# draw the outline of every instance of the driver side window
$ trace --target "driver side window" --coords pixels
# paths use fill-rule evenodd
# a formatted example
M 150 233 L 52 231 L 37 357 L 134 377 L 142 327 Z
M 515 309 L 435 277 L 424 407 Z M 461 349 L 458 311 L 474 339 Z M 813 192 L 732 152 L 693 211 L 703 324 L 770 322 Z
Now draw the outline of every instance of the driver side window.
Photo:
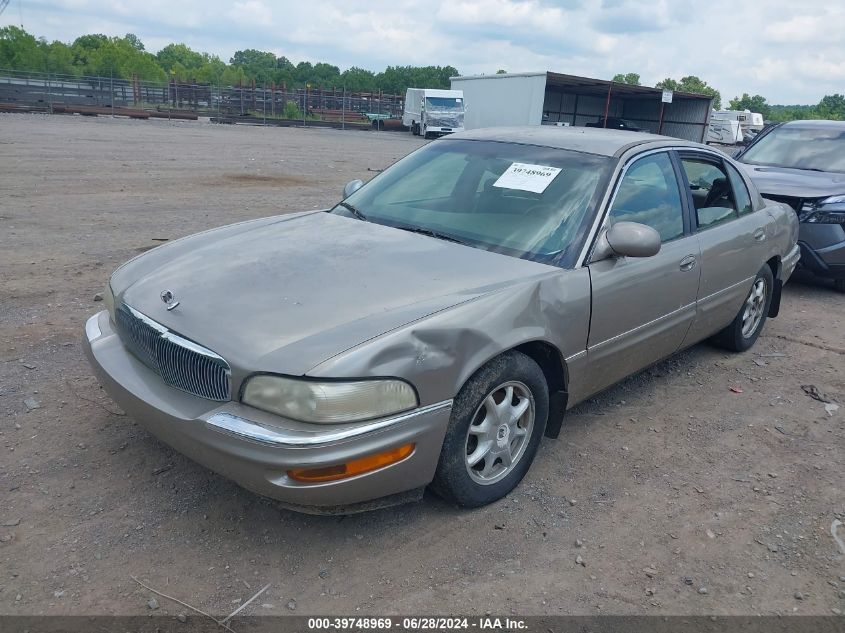
M 647 225 L 658 231 L 662 242 L 667 242 L 684 235 L 683 208 L 678 183 L 670 156 L 664 152 L 637 159 L 626 172 L 619 186 L 610 211 L 610 223 L 625 221 L 635 222 Z

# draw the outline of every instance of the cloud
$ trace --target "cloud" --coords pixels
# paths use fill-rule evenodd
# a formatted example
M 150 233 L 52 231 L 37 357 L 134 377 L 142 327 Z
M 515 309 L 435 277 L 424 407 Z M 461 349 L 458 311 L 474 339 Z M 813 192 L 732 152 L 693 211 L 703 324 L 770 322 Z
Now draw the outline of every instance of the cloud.
M 247 0 L 245 1 L 235 2 L 228 12 L 229 17 L 236 22 L 240 24 L 253 26 L 258 25 L 266 27 L 273 25 L 273 13 L 267 5 L 259 0 Z
M 656 20 L 653 15 L 643 11 L 625 8 L 610 10 L 600 15 L 594 20 L 593 24 L 598 31 L 608 33 L 641 33 L 664 30 L 666 26 L 662 20 Z
M 817 45 L 821 43 L 825 44 L 834 43 L 842 44 L 845 40 L 845 33 L 841 27 L 845 22 L 845 8 L 833 7 L 826 7 L 822 13 L 804 14 L 777 21 L 767 24 L 764 30 L 764 37 L 771 42 L 790 45 L 812 43 Z
M 630 0 L 615 0 L 611 3 L 606 0 L 603 4 L 603 10 L 595 13 L 592 24 L 597 31 L 608 33 L 623 34 L 629 33 L 633 34 L 663 31 L 680 23 L 688 16 L 689 0 L 658 0 L 651 2 L 638 2 Z
M 767 0 L 764 10 L 759 3 L 710 0 L 704 8 L 693 0 L 444 0 L 369 0 L 365 3 L 325 0 L 311 5 L 304 2 L 257 0 L 27 0 L 18 8 L 13 2 L 0 17 L 0 25 L 19 24 L 22 15 L 25 28 L 37 36 L 70 41 L 85 33 L 100 32 L 110 35 L 137 34 L 152 52 L 175 40 L 229 60 L 235 51 L 250 48 L 271 51 L 295 61 L 325 61 L 343 68 L 358 66 L 378 71 L 389 65 L 453 65 L 465 74 L 492 73 L 501 67 L 511 72 L 549 70 L 607 79 L 620 72 L 637 72 L 648 85 L 667 77 L 697 75 L 722 92 L 724 101 L 743 92 L 765 95 L 772 103 L 817 103 L 823 95 L 845 91 L 845 33 L 845 7 L 827 0 Z
M 519 30 L 529 28 L 539 32 L 561 32 L 567 25 L 568 12 L 561 7 L 544 5 L 536 0 L 485 0 L 465 1 L 460 0 L 441 4 L 436 14 L 437 19 L 445 23 L 469 25 L 482 28 L 486 26 L 506 27 Z

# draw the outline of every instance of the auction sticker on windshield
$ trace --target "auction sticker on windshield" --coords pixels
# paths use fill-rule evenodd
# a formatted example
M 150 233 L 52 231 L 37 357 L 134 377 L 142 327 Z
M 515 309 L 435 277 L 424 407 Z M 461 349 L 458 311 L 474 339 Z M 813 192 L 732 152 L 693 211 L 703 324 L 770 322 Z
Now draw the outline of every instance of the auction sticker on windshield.
M 500 176 L 493 186 L 501 188 L 513 189 L 542 194 L 548 186 L 561 171 L 560 168 L 540 165 L 519 163 L 512 163 L 510 167 Z

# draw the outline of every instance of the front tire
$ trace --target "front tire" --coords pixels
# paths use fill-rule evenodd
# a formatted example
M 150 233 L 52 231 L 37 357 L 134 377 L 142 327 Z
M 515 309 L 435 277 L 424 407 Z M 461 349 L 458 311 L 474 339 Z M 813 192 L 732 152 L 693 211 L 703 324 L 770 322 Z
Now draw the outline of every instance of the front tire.
M 747 297 L 736 317 L 731 324 L 714 336 L 711 341 L 718 346 L 731 351 L 742 352 L 747 350 L 753 346 L 759 336 L 768 315 L 772 298 L 773 280 L 772 270 L 768 265 L 764 265 L 757 274 Z
M 834 279 L 834 288 L 839 292 L 845 293 L 845 279 Z
M 509 351 L 485 364 L 469 379 L 454 400 L 452 412 L 432 486 L 437 494 L 446 500 L 464 507 L 477 507 L 489 504 L 507 495 L 522 479 L 531 465 L 545 430 L 549 405 L 548 389 L 544 375 L 537 363 L 522 353 Z

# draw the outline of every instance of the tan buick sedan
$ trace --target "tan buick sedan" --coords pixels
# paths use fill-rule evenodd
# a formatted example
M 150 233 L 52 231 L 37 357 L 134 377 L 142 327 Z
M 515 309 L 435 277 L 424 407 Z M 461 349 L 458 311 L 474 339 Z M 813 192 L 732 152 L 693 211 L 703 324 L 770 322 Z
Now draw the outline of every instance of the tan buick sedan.
M 705 338 L 738 353 L 752 347 L 768 317 L 777 316 L 781 288 L 798 262 L 797 219 L 790 207 L 764 200 L 731 159 L 704 146 L 648 134 L 587 128 L 496 128 L 458 134 L 427 144 L 364 185 L 358 180 L 347 186 L 344 200 L 331 210 L 270 217 L 215 229 L 163 245 L 121 266 L 108 281 L 106 310 L 90 318 L 85 327 L 87 354 L 104 387 L 125 410 L 158 437 L 195 460 L 253 490 L 307 512 L 350 512 L 418 498 L 427 485 L 449 501 L 472 508 L 509 494 L 529 469 L 542 437 L 557 437 L 567 408 L 635 372 Z

